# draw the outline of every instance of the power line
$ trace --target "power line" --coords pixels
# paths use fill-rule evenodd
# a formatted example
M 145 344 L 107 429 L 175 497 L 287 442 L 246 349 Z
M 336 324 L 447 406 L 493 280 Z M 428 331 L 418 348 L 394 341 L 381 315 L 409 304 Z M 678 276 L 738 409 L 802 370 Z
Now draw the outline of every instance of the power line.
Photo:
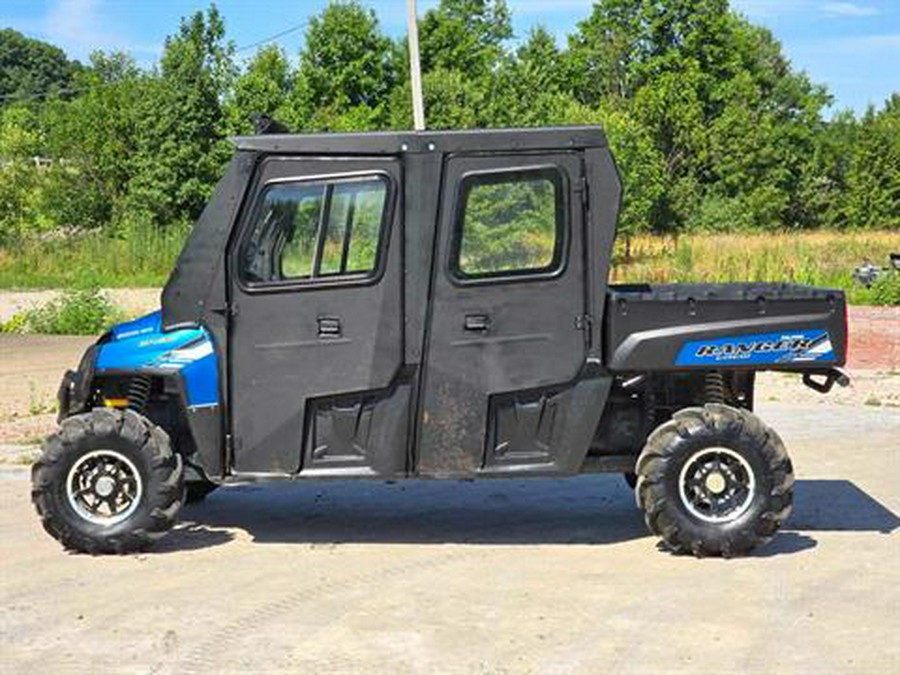
M 308 25 L 308 21 L 304 21 L 267 38 L 262 39 L 250 44 L 238 47 L 235 49 L 235 53 L 243 52 L 273 41 L 292 33 L 302 29 Z

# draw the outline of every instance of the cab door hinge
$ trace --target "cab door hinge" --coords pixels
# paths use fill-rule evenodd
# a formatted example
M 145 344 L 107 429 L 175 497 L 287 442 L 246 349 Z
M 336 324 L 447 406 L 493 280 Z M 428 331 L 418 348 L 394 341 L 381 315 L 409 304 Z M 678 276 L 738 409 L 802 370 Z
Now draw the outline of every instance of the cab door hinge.
M 585 345 L 590 346 L 592 342 L 592 337 L 593 317 L 589 314 L 576 315 L 574 322 L 576 330 L 581 330 L 584 334 Z
M 586 176 L 582 174 L 577 186 L 576 191 L 580 194 L 584 210 L 587 211 L 590 209 L 589 184 Z
M 585 332 L 589 338 L 593 323 L 593 317 L 589 314 L 582 314 L 575 317 L 574 323 L 577 330 L 581 330 Z
M 235 303 L 231 303 L 223 307 L 212 309 L 213 312 L 222 316 L 229 318 L 233 318 L 238 316 L 238 305 Z

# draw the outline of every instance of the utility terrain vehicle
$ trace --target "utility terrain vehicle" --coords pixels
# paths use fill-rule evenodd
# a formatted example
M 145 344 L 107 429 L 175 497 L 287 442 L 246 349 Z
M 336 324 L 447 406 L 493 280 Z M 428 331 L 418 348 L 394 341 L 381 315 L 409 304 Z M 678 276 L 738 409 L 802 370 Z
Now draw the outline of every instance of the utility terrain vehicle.
M 87 350 L 77 370 L 66 372 L 59 393 L 60 427 L 33 468 L 33 499 L 46 530 L 67 547 L 93 553 L 139 550 L 172 528 L 183 502 L 198 499 L 221 483 L 262 479 L 399 478 L 494 478 L 619 472 L 632 482 L 648 525 L 672 550 L 700 555 L 736 555 L 771 538 L 791 509 L 793 470 L 780 438 L 752 413 L 755 372 L 762 370 L 794 371 L 822 392 L 841 381 L 846 348 L 845 299 L 841 292 L 786 284 L 608 285 L 620 192 L 619 177 L 603 131 L 592 126 L 549 129 L 319 135 L 274 134 L 237 138 L 235 156 L 189 238 L 162 295 L 162 311 L 114 327 Z

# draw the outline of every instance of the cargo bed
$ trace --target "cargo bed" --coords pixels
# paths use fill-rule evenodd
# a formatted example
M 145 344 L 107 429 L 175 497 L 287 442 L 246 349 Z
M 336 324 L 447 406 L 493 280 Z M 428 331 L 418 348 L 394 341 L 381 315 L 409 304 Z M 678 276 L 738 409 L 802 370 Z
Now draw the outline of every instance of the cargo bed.
M 843 365 L 846 359 L 846 309 L 844 295 L 839 291 L 786 283 L 733 283 L 729 284 L 668 284 L 610 285 L 608 292 L 608 301 L 604 327 L 605 360 L 610 370 L 616 372 L 709 369 L 775 369 L 793 371 L 820 370 Z

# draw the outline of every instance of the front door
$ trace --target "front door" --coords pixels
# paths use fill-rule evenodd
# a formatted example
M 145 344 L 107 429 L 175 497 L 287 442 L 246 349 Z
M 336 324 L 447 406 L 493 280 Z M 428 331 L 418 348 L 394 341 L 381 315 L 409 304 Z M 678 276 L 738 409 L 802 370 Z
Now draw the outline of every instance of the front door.
M 229 253 L 232 318 L 229 337 L 232 460 L 234 472 L 327 475 L 397 475 L 405 470 L 410 386 L 398 380 L 403 352 L 402 337 L 400 164 L 391 158 L 273 158 L 263 161 L 252 197 Z
M 571 469 L 570 458 L 587 449 L 573 447 L 566 433 L 578 426 L 573 383 L 585 363 L 586 349 L 584 234 L 584 209 L 582 201 L 582 158 L 578 152 L 450 157 L 445 171 L 420 422 L 418 469 L 422 475 L 461 476 L 473 473 L 548 472 Z

